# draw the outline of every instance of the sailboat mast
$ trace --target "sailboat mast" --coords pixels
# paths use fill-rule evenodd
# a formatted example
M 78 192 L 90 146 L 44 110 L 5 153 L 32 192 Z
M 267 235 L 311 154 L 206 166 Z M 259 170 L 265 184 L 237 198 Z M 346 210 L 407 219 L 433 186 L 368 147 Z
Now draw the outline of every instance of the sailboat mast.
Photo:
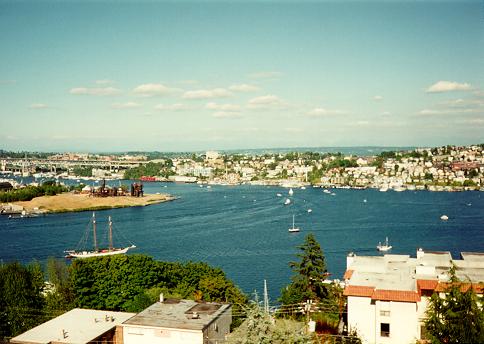
M 112 251 L 113 249 L 112 231 L 112 225 L 111 216 L 109 216 L 109 251 Z
M 93 234 L 94 248 L 96 252 L 98 250 L 97 243 L 96 226 L 96 222 L 95 215 L 94 211 L 92 216 L 93 226 Z
M 293 230 L 295 226 L 295 216 L 293 213 Z

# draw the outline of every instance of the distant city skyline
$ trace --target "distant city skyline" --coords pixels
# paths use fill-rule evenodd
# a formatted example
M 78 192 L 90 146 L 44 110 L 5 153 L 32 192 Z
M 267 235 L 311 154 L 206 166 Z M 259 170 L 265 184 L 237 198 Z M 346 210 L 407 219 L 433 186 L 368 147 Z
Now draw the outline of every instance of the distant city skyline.
M 419 1 L 339 2 L 327 1 L 237 2 L 186 1 L 180 2 L 96 2 L 0 1 L 0 149 L 43 151 L 192 151 L 248 149 L 285 147 L 412 146 L 464 145 L 484 142 L 484 28 L 482 3 L 478 1 Z

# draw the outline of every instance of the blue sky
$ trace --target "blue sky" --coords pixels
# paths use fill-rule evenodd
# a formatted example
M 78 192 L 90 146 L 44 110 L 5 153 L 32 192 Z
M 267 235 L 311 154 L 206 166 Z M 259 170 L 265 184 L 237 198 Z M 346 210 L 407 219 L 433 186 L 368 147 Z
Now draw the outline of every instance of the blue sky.
M 196 2 L 94 2 L 0 1 L 0 148 L 18 150 L 61 150 L 96 151 L 155 150 L 166 151 L 273 147 L 378 145 L 389 146 L 427 146 L 484 142 L 484 33 L 483 8 L 479 1 L 441 2 L 437 1 L 275 2 Z

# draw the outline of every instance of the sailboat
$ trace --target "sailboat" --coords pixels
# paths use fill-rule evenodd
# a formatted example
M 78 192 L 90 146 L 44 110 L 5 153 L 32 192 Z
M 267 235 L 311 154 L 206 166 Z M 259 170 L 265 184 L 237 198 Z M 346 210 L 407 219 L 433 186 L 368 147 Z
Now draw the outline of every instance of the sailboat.
M 297 227 L 295 227 L 295 215 L 293 215 L 293 223 L 292 228 L 289 228 L 288 231 L 289 232 L 291 233 L 298 232 L 301 230 Z
M 289 196 L 292 196 L 294 192 L 292 188 L 290 188 L 290 190 L 288 192 Z
M 380 241 L 378 245 L 377 246 L 377 250 L 380 251 L 388 251 L 392 248 L 391 244 L 390 246 L 388 242 L 388 238 L 387 236 L 384 245 L 383 243 L 382 245 Z
M 111 216 L 108 217 L 109 225 L 109 248 L 99 248 L 97 244 L 96 227 L 96 222 L 95 213 L 93 212 L 92 218 L 94 247 L 94 251 L 89 251 L 85 250 L 81 251 L 71 250 L 65 250 L 66 258 L 85 258 L 107 256 L 119 254 L 125 254 L 128 250 L 137 247 L 134 245 L 129 246 L 122 248 L 113 248 L 112 223 Z

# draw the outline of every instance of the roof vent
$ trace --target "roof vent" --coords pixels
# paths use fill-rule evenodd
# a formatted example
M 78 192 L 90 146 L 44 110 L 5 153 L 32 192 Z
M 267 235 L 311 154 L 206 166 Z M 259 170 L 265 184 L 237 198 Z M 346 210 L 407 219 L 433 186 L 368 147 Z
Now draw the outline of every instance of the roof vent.
M 159 300 L 160 303 L 163 303 L 164 301 L 164 297 L 163 293 L 160 293 Z
M 197 312 L 193 312 L 192 315 L 192 319 L 199 319 L 200 317 L 198 313 Z

